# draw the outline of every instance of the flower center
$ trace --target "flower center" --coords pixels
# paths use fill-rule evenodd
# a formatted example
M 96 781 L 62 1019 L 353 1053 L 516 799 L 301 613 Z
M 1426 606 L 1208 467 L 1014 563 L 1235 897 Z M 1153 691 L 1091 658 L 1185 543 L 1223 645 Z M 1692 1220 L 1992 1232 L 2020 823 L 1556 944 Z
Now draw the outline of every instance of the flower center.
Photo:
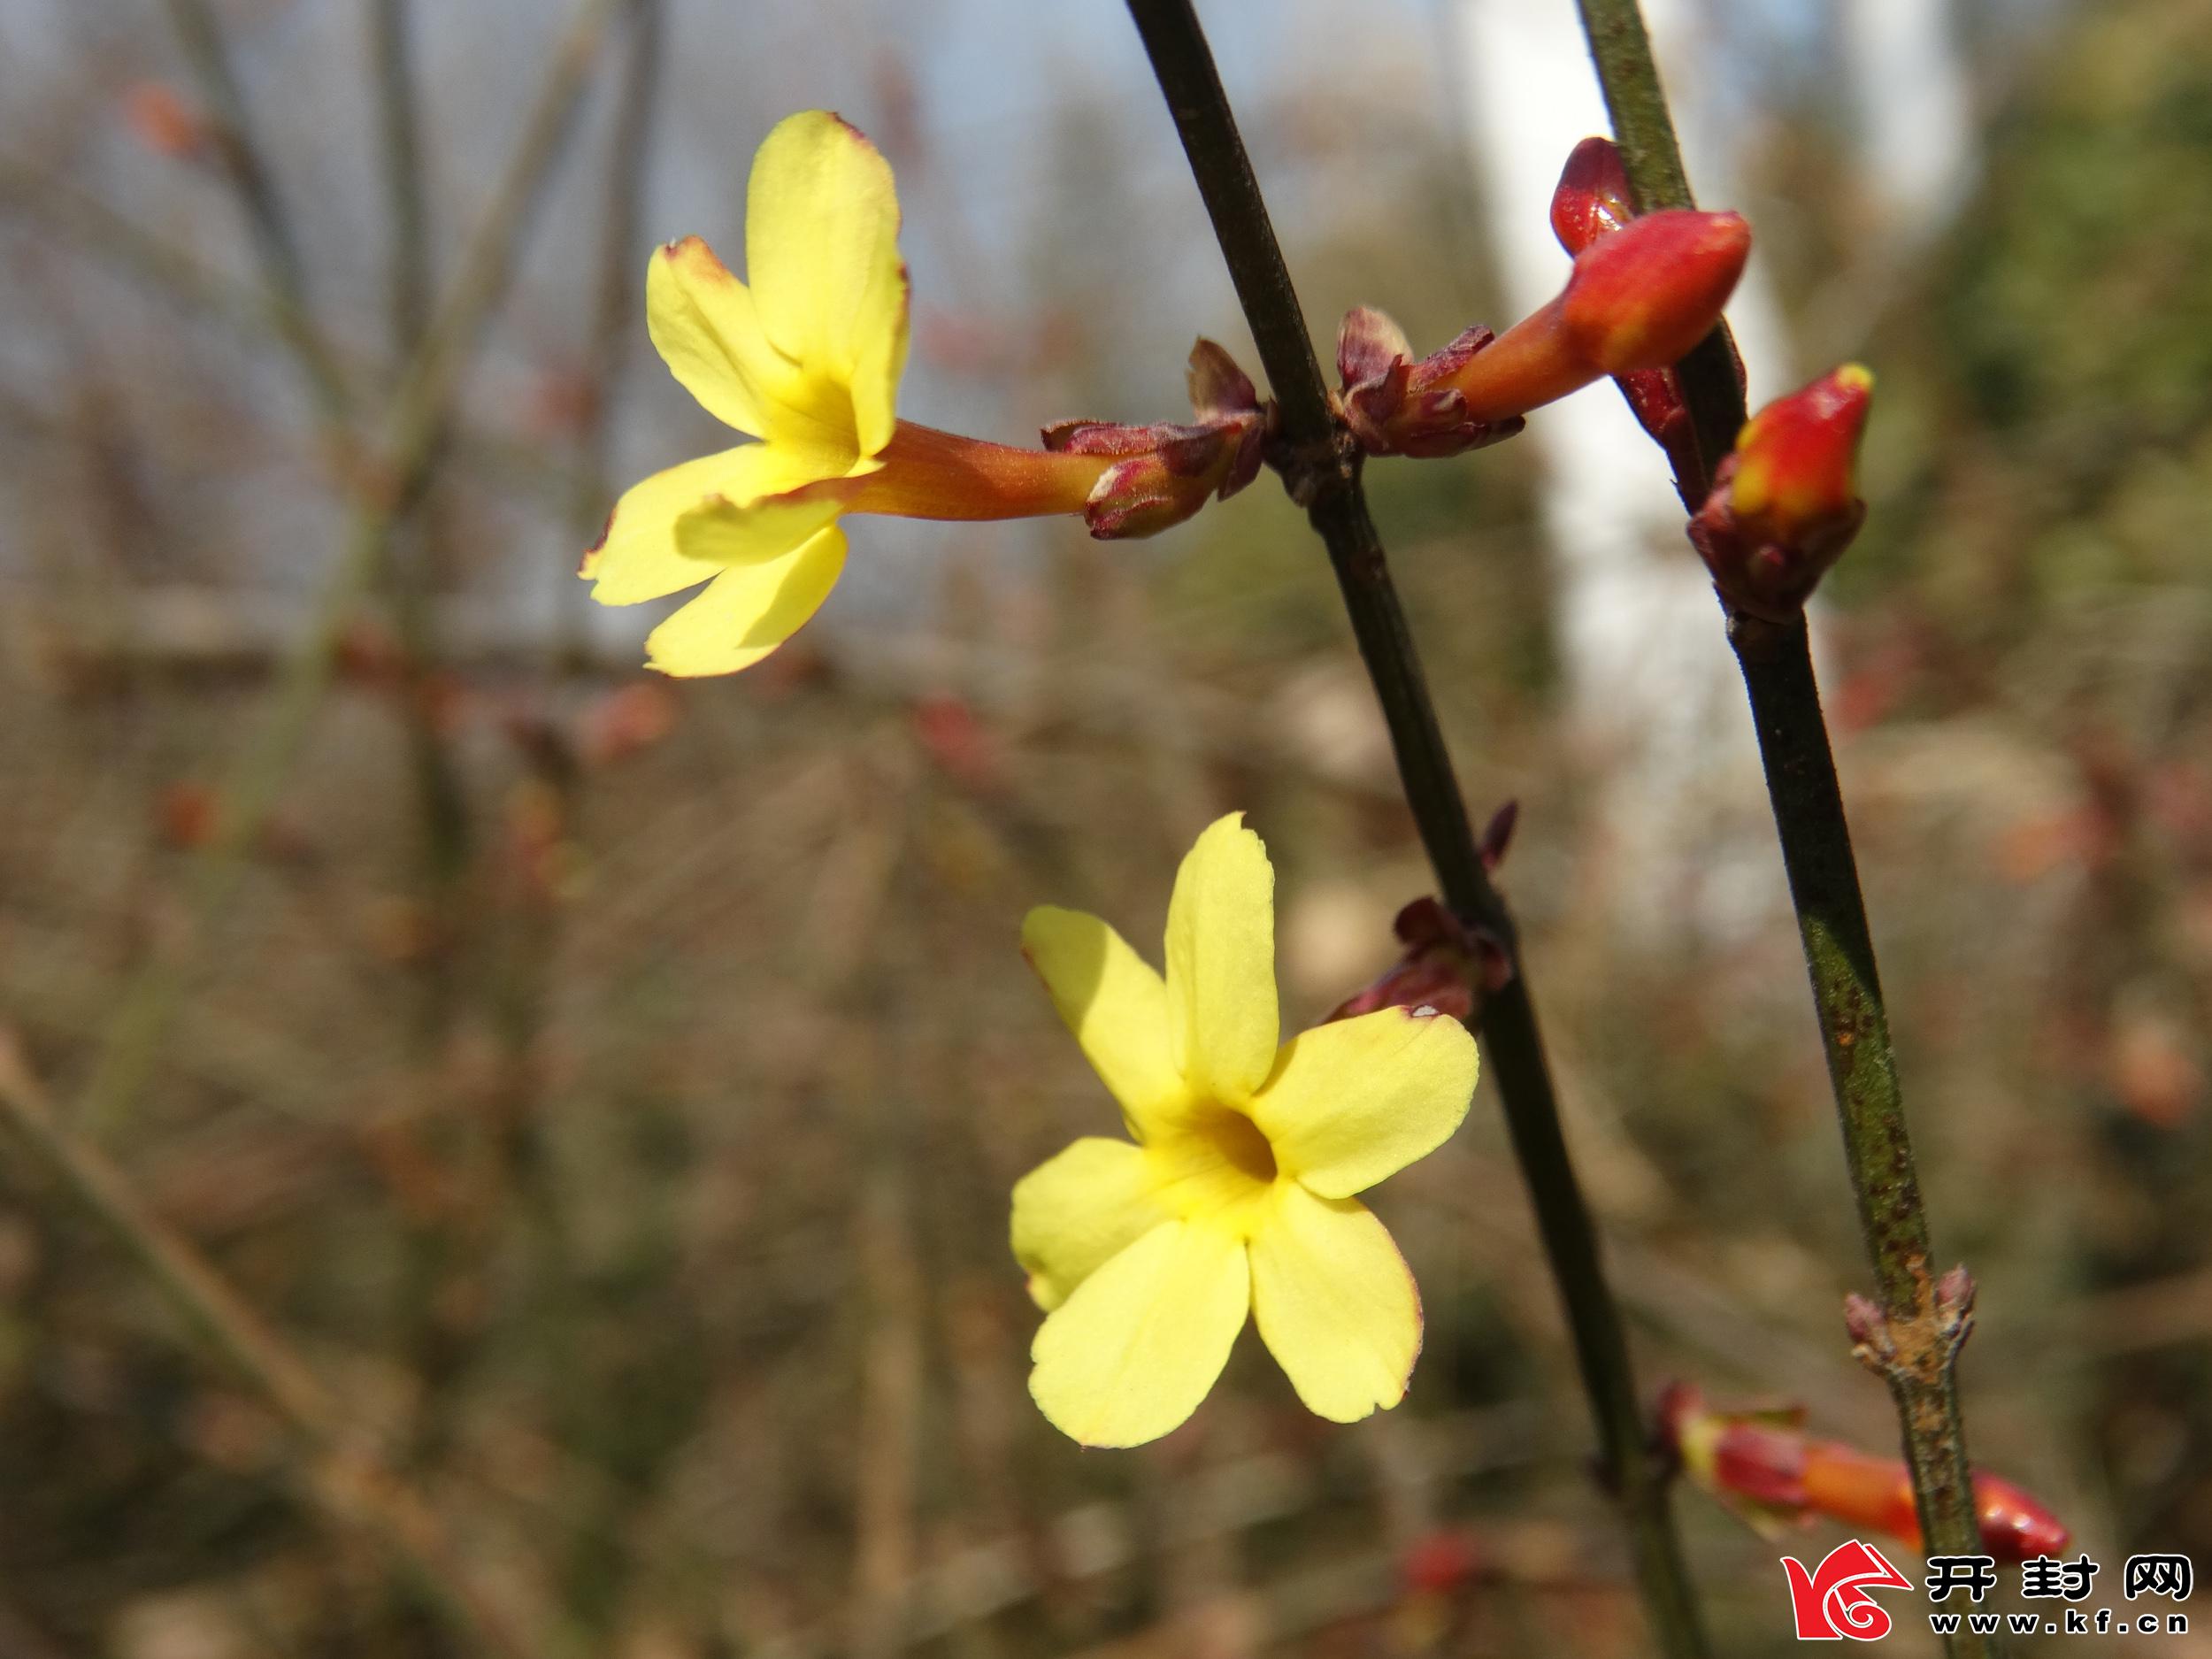
M 1271 1146 L 1263 1133 L 1245 1114 L 1217 1107 L 1201 1118 L 1197 1129 L 1208 1139 L 1223 1161 L 1245 1178 L 1262 1184 L 1273 1182 L 1279 1171 Z
M 1174 1130 L 1154 1140 L 1145 1148 L 1160 1199 L 1185 1218 L 1204 1218 L 1248 1233 L 1258 1225 L 1279 1173 L 1270 1141 L 1248 1116 L 1233 1109 L 1211 1102 L 1195 1108 Z

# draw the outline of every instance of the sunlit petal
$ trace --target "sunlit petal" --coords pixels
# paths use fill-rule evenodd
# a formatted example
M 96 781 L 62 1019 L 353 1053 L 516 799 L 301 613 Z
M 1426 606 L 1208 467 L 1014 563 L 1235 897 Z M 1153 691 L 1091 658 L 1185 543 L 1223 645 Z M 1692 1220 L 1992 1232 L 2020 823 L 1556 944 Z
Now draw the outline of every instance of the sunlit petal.
M 845 560 L 846 542 L 842 531 L 832 526 L 780 559 L 723 569 L 704 591 L 662 623 L 648 638 L 649 665 L 670 675 L 690 677 L 735 672 L 769 655 L 812 616 L 834 585 Z
M 1259 836 L 1242 826 L 1242 814 L 1223 817 L 1203 832 L 1180 866 L 1170 905 L 1166 933 L 1166 978 L 1171 1051 L 1194 1093 L 1225 1102 L 1243 1102 L 1265 1081 L 1276 1059 L 1279 1015 L 1273 960 L 1273 873 Z
M 775 406 L 791 401 L 799 375 L 794 365 L 775 349 L 761 325 L 753 292 L 726 267 L 703 238 L 690 235 L 657 249 L 649 268 L 646 292 L 649 336 L 675 377 L 712 416 L 740 431 L 765 438 L 775 422 Z
M 779 494 L 752 498 L 717 495 L 695 504 L 678 518 L 673 533 L 677 549 L 682 557 L 715 567 L 757 564 L 783 556 L 838 520 L 856 480 L 836 479 L 811 482 Z
M 1363 1190 L 1434 1150 L 1452 1135 L 1468 1111 L 1479 1064 L 1475 1041 L 1455 1019 L 1389 1008 L 1304 1031 L 1283 1046 L 1275 1071 L 1252 1103 L 1252 1116 L 1270 1141 L 1284 1171 L 1325 1197 L 1343 1197 Z
M 1029 1276 L 1028 1289 L 1038 1305 L 1049 1312 L 1103 1263 L 1171 1216 L 1154 1197 L 1152 1180 L 1141 1149 L 1126 1141 L 1088 1137 L 1077 1141 L 1021 1179 L 1014 1187 L 1011 1238 L 1014 1254 Z
M 1274 1214 L 1249 1241 L 1253 1310 L 1260 1333 L 1310 1410 L 1332 1420 L 1348 1423 L 1395 1405 L 1403 1397 L 1422 1340 L 1419 1296 L 1409 1270 L 1382 1223 L 1357 1200 L 1320 1198 L 1291 1182 L 1279 1187 Z
M 1042 979 L 1058 1011 L 1108 1090 L 1121 1105 L 1134 1133 L 1144 1138 L 1147 1125 L 1179 1109 L 1188 1094 L 1169 1050 L 1170 1024 L 1166 988 L 1161 978 L 1108 924 L 1091 915 L 1048 906 L 1033 909 L 1023 921 L 1023 952 Z
M 593 597 L 603 604 L 626 604 L 664 595 L 708 580 L 716 569 L 680 549 L 677 524 L 709 502 L 749 503 L 813 482 L 820 476 L 800 457 L 766 444 L 749 444 L 664 470 L 632 488 L 618 500 L 599 546 L 587 555 L 580 573 L 595 582 Z M 789 552 L 821 527 L 826 518 L 785 538 L 773 553 Z
M 1130 1447 L 1161 1437 L 1187 1420 L 1217 1379 L 1249 1309 L 1250 1280 L 1244 1244 L 1232 1234 L 1200 1223 L 1164 1222 L 1099 1267 L 1045 1320 L 1033 1345 L 1032 1394 L 1048 1420 L 1080 1444 L 1104 1447 Z
M 858 453 L 874 455 L 890 440 L 895 388 L 907 356 L 908 280 L 896 247 L 900 217 L 891 171 L 882 156 L 861 134 L 833 114 L 816 110 L 788 117 L 773 129 L 756 156 L 747 196 L 747 264 L 761 323 L 783 354 L 847 388 Z

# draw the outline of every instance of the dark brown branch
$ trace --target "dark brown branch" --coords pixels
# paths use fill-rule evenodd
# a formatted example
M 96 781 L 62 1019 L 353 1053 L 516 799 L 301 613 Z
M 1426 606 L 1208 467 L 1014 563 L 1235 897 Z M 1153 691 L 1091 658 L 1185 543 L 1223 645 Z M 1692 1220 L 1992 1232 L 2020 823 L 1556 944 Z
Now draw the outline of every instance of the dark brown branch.
M 1601 1263 L 1601 1251 L 1568 1150 L 1510 913 L 1484 869 L 1409 629 L 1361 487 L 1359 457 L 1341 434 L 1283 256 L 1190 0 L 1130 0 L 1130 8 L 1177 126 L 1277 401 L 1281 441 L 1273 457 L 1328 550 L 1361 652 L 1386 718 L 1405 793 L 1448 905 L 1498 939 L 1514 964 L 1510 983 L 1486 1002 L 1479 1025 L 1558 1293 L 1565 1307 L 1601 1448 L 1602 1471 L 1627 1523 L 1640 1589 L 1662 1650 L 1678 1659 L 1705 1652 L 1697 1608 L 1671 1517 L 1667 1485 L 1646 1438 L 1624 1330 Z

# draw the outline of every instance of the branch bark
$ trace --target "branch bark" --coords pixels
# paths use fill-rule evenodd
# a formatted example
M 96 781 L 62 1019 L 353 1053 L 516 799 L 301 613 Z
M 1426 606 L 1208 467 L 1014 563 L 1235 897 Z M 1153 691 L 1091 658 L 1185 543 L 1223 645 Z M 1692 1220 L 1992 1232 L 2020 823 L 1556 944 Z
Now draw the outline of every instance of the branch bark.
M 1696 1602 L 1671 1517 L 1667 1483 L 1646 1436 L 1624 1329 L 1602 1265 L 1601 1248 L 1567 1147 L 1511 915 L 1484 869 L 1407 619 L 1362 489 L 1360 457 L 1336 419 L 1293 284 L 1191 0 L 1128 0 L 1132 13 L 1175 122 L 1250 326 L 1279 411 L 1280 441 L 1271 456 L 1327 549 L 1363 658 L 1383 710 L 1406 796 L 1448 905 L 1497 938 L 1514 964 L 1510 982 L 1485 1002 L 1479 1025 L 1557 1291 L 1565 1308 L 1600 1445 L 1602 1478 L 1622 1508 L 1646 1609 L 1662 1650 L 1674 1659 L 1693 1659 L 1706 1650 Z
M 1970 1555 L 1981 1549 L 1954 1364 L 1971 1324 L 1972 1284 L 1962 1270 L 1938 1277 L 1889 1033 L 1888 1017 L 1802 615 L 1786 626 L 1731 613 L 1726 629 L 1744 677 L 1808 969 L 1863 1233 L 1881 1297 L 1878 1309 L 1855 1301 L 1847 1317 L 1856 1354 L 1887 1381 L 1896 1404 L 1926 1553 Z M 1694 206 L 1671 119 L 1637 0 L 1578 0 L 1638 211 Z M 1692 492 L 1701 497 L 1747 415 L 1743 398 L 1718 329 L 1678 370 L 1698 434 L 1705 474 Z M 1994 1640 L 1964 1631 L 1945 1640 L 1955 1655 L 1996 1653 Z

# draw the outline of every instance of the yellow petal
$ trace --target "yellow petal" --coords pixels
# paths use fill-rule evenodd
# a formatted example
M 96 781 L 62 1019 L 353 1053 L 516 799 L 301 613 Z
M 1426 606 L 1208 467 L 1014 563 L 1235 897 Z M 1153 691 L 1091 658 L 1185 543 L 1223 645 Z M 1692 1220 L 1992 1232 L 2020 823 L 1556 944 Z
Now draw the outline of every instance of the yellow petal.
M 1188 1092 L 1170 1053 L 1168 1002 L 1164 980 L 1106 922 L 1087 914 L 1047 906 L 1029 911 L 1022 928 L 1023 952 L 1043 980 L 1061 1017 L 1140 1139 L 1146 1139 L 1147 1128 L 1183 1107 Z
M 1356 1199 L 1323 1200 L 1291 1182 L 1280 1187 L 1274 1213 L 1248 1244 L 1254 1312 L 1260 1333 L 1309 1409 L 1325 1418 L 1351 1423 L 1402 1400 L 1421 1346 L 1422 1323 L 1418 1294 L 1410 1271 L 1382 1223 Z
M 890 166 L 865 137 L 832 113 L 818 111 L 792 115 L 774 127 L 756 155 L 747 196 L 747 263 L 759 317 L 769 336 L 786 356 L 846 388 L 859 455 L 874 455 L 891 439 L 896 385 L 904 365 L 908 342 L 908 279 L 897 249 L 899 212 Z
M 769 655 L 812 616 L 834 585 L 845 560 L 846 542 L 842 531 L 833 526 L 780 559 L 725 569 L 704 591 L 663 622 L 648 638 L 649 666 L 674 676 L 704 676 L 738 672 Z
M 691 235 L 657 249 L 649 265 L 646 288 L 649 335 L 674 376 L 714 418 L 741 431 L 765 438 L 775 423 L 777 406 L 792 402 L 799 376 L 795 365 L 776 350 L 761 325 L 753 293 L 728 270 L 703 239 Z
M 1081 1139 L 1018 1181 L 1013 1190 L 1011 1242 L 1015 1256 L 1029 1275 L 1029 1292 L 1039 1306 L 1050 1312 L 1100 1266 L 1171 1216 L 1156 1199 L 1143 1152 L 1130 1142 L 1100 1138 Z
M 604 604 L 629 604 L 680 591 L 714 576 L 716 567 L 680 550 L 677 523 L 715 497 L 729 503 L 749 503 L 815 481 L 821 476 L 801 456 L 769 444 L 749 444 L 669 468 L 634 486 L 618 499 L 600 545 L 587 554 L 580 573 L 595 583 L 592 597 Z M 784 541 L 775 552 L 788 553 L 821 526 L 818 522 Z
M 1263 1083 L 1275 1063 L 1279 1019 L 1273 964 L 1273 873 L 1259 836 L 1242 826 L 1242 814 L 1221 818 L 1203 832 L 1180 866 L 1169 908 L 1166 934 L 1166 987 L 1171 1013 L 1171 1047 L 1180 1071 L 1196 1094 L 1227 1102 L 1244 1102 Z
M 714 567 L 757 564 L 782 556 L 835 522 L 844 511 L 849 479 L 813 481 L 793 490 L 755 499 L 717 495 L 695 504 L 676 520 L 673 541 L 680 556 Z
M 1340 1198 L 1360 1191 L 1433 1151 L 1453 1133 L 1468 1111 L 1479 1070 L 1476 1043 L 1456 1019 L 1390 1008 L 1302 1032 L 1282 1048 L 1276 1071 L 1251 1106 L 1253 1118 L 1268 1138 L 1283 1171 L 1324 1197 Z
M 1244 1244 L 1223 1230 L 1194 1222 L 1164 1222 L 1094 1271 L 1043 1324 L 1033 1343 L 1030 1392 L 1047 1418 L 1071 1438 L 1087 1446 L 1127 1447 L 1155 1440 L 1186 1422 L 1219 1376 L 1248 1310 L 1250 1283 Z

